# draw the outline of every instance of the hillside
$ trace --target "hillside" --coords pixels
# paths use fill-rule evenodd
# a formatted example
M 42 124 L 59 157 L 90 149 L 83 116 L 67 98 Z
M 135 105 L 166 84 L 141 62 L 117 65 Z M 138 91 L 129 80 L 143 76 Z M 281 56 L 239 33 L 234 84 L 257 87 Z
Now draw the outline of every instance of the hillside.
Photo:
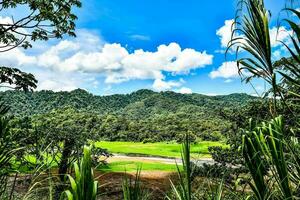
M 0 95 L 3 101 L 8 102 L 11 108 L 11 114 L 23 116 L 29 116 L 33 114 L 37 114 L 46 113 L 52 110 L 69 106 L 82 111 L 94 112 L 98 114 L 104 114 L 112 112 L 146 110 L 148 114 L 153 113 L 175 112 L 181 109 L 181 107 L 195 107 L 212 110 L 224 107 L 232 107 L 241 106 L 256 98 L 245 94 L 234 94 L 222 96 L 207 96 L 199 94 L 181 94 L 173 92 L 162 92 L 158 93 L 150 90 L 139 90 L 130 94 L 121 95 L 97 96 L 91 94 L 84 90 L 78 89 L 70 92 L 64 92 L 42 91 L 30 93 L 25 93 L 21 91 L 10 91 L 0 92 Z
M 72 112 L 76 112 L 80 111 L 84 116 L 79 116 L 89 121 L 93 121 L 93 125 L 84 124 L 83 126 L 96 126 L 93 131 L 99 137 L 106 140 L 155 141 L 176 140 L 188 131 L 197 137 L 207 140 L 217 140 L 229 131 L 232 123 L 221 115 L 221 111 L 225 109 L 234 110 L 242 107 L 256 98 L 245 94 L 234 94 L 223 96 L 207 96 L 199 94 L 181 94 L 173 92 L 162 92 L 158 93 L 150 90 L 140 90 L 130 94 L 105 96 L 95 96 L 83 90 L 78 89 L 71 92 L 61 92 L 43 91 L 30 93 L 26 93 L 18 91 L 7 91 L 1 93 L 2 100 L 9 103 L 11 108 L 10 112 L 19 118 L 35 116 L 34 120 L 44 121 L 47 117 L 53 121 L 52 117 L 57 117 L 72 116 Z M 54 110 L 62 110 L 53 114 Z

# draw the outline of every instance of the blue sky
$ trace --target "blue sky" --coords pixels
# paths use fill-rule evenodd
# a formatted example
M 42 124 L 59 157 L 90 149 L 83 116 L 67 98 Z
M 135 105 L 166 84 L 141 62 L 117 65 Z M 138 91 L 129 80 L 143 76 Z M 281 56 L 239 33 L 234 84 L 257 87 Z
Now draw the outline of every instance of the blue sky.
M 83 7 L 75 11 L 78 17 L 77 24 L 77 38 L 70 38 L 66 37 L 62 40 L 54 40 L 47 42 L 37 42 L 32 49 L 28 50 L 17 49 L 1 57 L 2 64 L 9 65 L 15 65 L 24 70 L 34 73 L 39 80 L 39 90 L 50 89 L 55 91 L 64 90 L 70 90 L 80 87 L 93 93 L 103 95 L 119 93 L 128 93 L 143 88 L 152 89 L 157 91 L 172 90 L 177 92 L 188 93 L 192 92 L 212 95 L 219 94 L 228 94 L 238 92 L 254 93 L 253 88 L 249 85 L 242 84 L 240 79 L 237 75 L 233 56 L 229 56 L 226 61 L 224 54 L 224 44 L 228 39 L 230 23 L 234 17 L 236 0 L 201 1 L 197 0 L 175 0 L 171 1 L 163 0 L 147 0 L 143 1 L 133 0 L 84 0 Z M 271 28 L 275 32 L 278 14 L 284 5 L 284 0 L 267 0 L 266 5 L 272 12 Z M 274 59 L 278 58 L 284 53 L 274 39 Z M 261 93 L 264 89 L 264 84 L 258 81 L 254 81 L 253 86 Z M 4 20 L 11 15 L 9 13 L 0 18 Z M 287 39 L 284 34 L 281 39 Z

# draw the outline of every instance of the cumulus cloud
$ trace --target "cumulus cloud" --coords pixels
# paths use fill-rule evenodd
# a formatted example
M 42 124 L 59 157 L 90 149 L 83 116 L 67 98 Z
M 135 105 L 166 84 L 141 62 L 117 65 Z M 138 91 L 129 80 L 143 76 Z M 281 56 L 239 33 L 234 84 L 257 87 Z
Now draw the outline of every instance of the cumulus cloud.
M 149 41 L 150 39 L 150 37 L 145 35 L 135 34 L 134 35 L 130 35 L 130 39 L 133 40 L 134 40 Z
M 281 45 L 280 41 L 282 41 L 288 43 L 289 39 L 289 35 L 293 34 L 292 33 L 292 31 L 286 29 L 286 28 L 282 26 L 280 27 L 274 27 L 270 28 L 270 37 L 271 45 L 274 49 L 275 48 Z M 230 20 L 225 20 L 224 25 L 216 31 L 217 36 L 220 38 L 220 42 L 221 48 L 226 48 L 232 37 L 232 32 L 234 20 L 232 19 L 228 19 Z M 243 37 L 243 35 L 238 35 L 240 34 L 236 33 L 233 36 L 233 38 L 239 37 Z M 223 51 L 218 51 L 221 52 L 225 52 Z
M 239 76 L 239 72 L 238 70 L 237 63 L 233 61 L 228 61 L 230 62 L 225 62 L 216 70 L 211 72 L 209 75 L 212 79 L 218 78 L 220 77 L 228 79 L 231 78 L 235 78 Z
M 1 65 L 9 66 L 14 67 L 27 66 L 32 65 L 37 63 L 37 58 L 34 56 L 30 56 L 25 54 L 24 51 L 18 48 L 16 48 L 9 51 L 2 53 L 0 53 L 0 57 Z
M 286 28 L 282 26 L 280 27 L 276 27 L 270 28 L 269 33 L 270 31 L 270 40 L 272 48 L 273 48 L 272 57 L 274 60 L 278 60 L 284 56 L 287 52 L 285 48 L 281 44 L 281 42 L 285 42 L 287 44 L 291 43 L 290 42 L 289 36 L 293 34 L 291 30 L 286 29 Z M 230 61 L 232 62 L 225 62 L 216 70 L 212 71 L 209 75 L 209 76 L 214 79 L 219 77 L 226 78 L 225 82 L 228 83 L 232 81 L 230 78 L 234 78 L 239 77 L 238 70 L 237 65 L 236 67 L 236 62 Z M 223 50 L 219 50 L 216 52 L 220 52 L 224 53 L 224 48 L 226 48 L 231 39 L 232 35 L 232 30 L 234 21 L 235 20 L 231 19 L 229 20 L 225 20 L 224 24 L 221 28 L 217 30 L 216 34 L 219 35 L 221 48 L 223 48 Z M 243 36 L 244 35 L 240 35 L 236 34 L 232 37 L 236 38 L 237 37 L 243 38 Z M 243 43 L 243 39 L 239 40 Z M 230 52 L 228 53 L 232 52 L 234 51 L 228 51 Z M 245 71 L 244 74 L 246 74 Z
M 71 91 L 78 88 L 88 89 L 92 89 L 92 88 L 96 89 L 99 88 L 99 83 L 96 78 L 98 76 L 95 74 L 88 74 L 72 72 L 60 73 L 58 73 L 54 71 L 46 69 L 47 70 L 41 70 L 41 69 L 33 72 L 36 77 L 39 81 L 37 90 L 52 90 L 56 92 L 59 91 Z
M 228 20 L 225 20 L 224 24 L 221 28 L 217 30 L 216 34 L 219 36 L 221 43 L 221 47 L 226 48 L 231 39 L 232 35 L 232 31 L 234 20 L 232 19 Z
M 153 84 L 152 86 L 154 90 L 159 91 L 164 91 L 173 89 L 174 87 L 176 88 L 182 86 L 182 85 L 184 82 L 184 80 L 182 79 L 178 81 L 166 81 L 162 79 L 156 79 Z
M 185 87 L 183 87 L 179 89 L 178 92 L 182 94 L 192 94 L 192 92 L 193 94 L 192 89 Z
M 234 81 L 231 79 L 227 79 L 223 82 L 228 83 L 230 83 Z
M 274 27 L 270 29 L 270 34 L 271 46 L 274 47 L 274 48 L 279 46 L 280 45 L 281 45 L 280 41 L 287 43 L 288 43 L 289 39 L 289 36 L 293 34 L 292 31 L 286 29 L 286 28 L 282 26 L 280 27 Z
M 20 49 L 16 49 L 5 53 L 0 54 L 1 64 L 23 68 L 33 68 L 56 74 L 83 74 L 96 75 L 105 79 L 105 83 L 110 84 L 114 84 L 132 80 L 154 80 L 153 87 L 159 90 L 167 90 L 171 88 L 181 86 L 182 82 L 170 81 L 165 81 L 166 75 L 175 76 L 181 74 L 189 74 L 191 70 L 201 68 L 213 63 L 213 56 L 204 51 L 202 52 L 190 48 L 182 49 L 179 44 L 173 43 L 160 45 L 153 51 L 148 51 L 141 49 L 130 52 L 124 47 L 117 43 L 107 43 L 98 35 L 81 29 L 77 34 L 78 38 L 63 40 L 53 45 L 46 43 L 46 48 L 44 50 L 40 49 L 33 54 L 34 50 L 24 51 Z M 40 88 L 47 89 L 53 88 L 55 90 L 61 85 L 65 85 L 65 91 L 81 85 L 75 83 L 76 81 L 65 83 L 61 83 L 54 77 L 45 77 L 47 81 L 40 84 Z

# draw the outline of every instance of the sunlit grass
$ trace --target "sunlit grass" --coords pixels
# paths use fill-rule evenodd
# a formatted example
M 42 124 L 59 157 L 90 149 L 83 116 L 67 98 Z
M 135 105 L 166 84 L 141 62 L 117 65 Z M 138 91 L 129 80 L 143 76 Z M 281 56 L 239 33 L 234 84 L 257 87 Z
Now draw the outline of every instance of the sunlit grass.
M 142 171 L 176 171 L 176 165 L 174 164 L 169 164 L 156 162 L 150 163 L 152 162 L 147 162 L 129 161 L 115 161 L 117 162 L 112 162 L 106 165 L 101 165 L 103 166 L 98 167 L 98 170 L 104 172 L 136 172 L 136 171 L 140 166 L 142 169 Z
M 176 143 L 168 143 L 164 142 L 156 143 L 145 143 L 138 142 L 140 143 L 132 142 L 111 142 L 104 141 L 100 142 L 96 142 L 95 145 L 97 147 L 107 149 L 109 152 L 114 153 L 124 154 L 131 155 L 140 155 L 153 156 L 166 157 L 181 158 L 181 145 Z M 207 158 L 211 157 L 209 153 L 208 148 L 212 146 L 221 146 L 225 147 L 227 146 L 219 142 L 214 142 L 204 141 L 196 144 L 191 144 L 191 156 L 197 158 L 202 157 Z

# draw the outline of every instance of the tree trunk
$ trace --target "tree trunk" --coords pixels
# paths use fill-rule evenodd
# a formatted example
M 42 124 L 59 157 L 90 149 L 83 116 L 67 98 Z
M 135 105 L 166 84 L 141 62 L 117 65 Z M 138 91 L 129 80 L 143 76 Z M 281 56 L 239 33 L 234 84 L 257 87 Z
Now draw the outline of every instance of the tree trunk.
M 60 163 L 59 164 L 58 174 L 60 182 L 57 186 L 56 188 L 55 197 L 56 200 L 59 200 L 60 198 L 61 193 L 63 192 L 65 188 L 64 185 L 65 180 L 65 176 L 67 173 L 69 166 L 69 159 L 71 155 L 73 146 L 74 144 L 74 140 L 70 139 L 69 141 L 68 139 L 64 141 L 64 146 L 62 154 Z

